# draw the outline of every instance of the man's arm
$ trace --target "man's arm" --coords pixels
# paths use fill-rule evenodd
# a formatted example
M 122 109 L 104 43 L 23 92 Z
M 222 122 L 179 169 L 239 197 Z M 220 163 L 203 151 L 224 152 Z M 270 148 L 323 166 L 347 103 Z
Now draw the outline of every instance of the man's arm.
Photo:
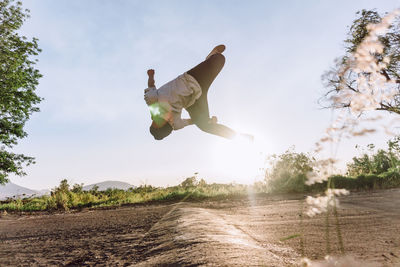
M 185 125 L 185 126 L 192 125 L 193 125 L 193 123 L 191 119 L 181 119 L 184 121 Z
M 158 97 L 157 90 L 155 86 L 154 75 L 154 71 L 153 69 L 149 69 L 148 71 L 147 69 L 148 79 L 148 89 L 147 87 L 144 91 L 144 99 L 147 105 L 149 105 L 153 104 L 158 101 Z
M 191 119 L 182 119 L 181 117 L 181 113 L 176 112 L 172 112 L 172 126 L 174 130 L 178 130 L 190 125 L 194 124 L 193 123 Z
M 154 76 L 155 71 L 153 69 L 149 69 L 148 71 L 147 69 L 148 79 L 148 85 L 149 89 L 151 87 L 155 87 L 155 83 Z
M 192 119 L 184 119 L 176 118 L 174 121 L 172 126 L 174 130 L 178 130 L 183 128 L 185 127 L 193 124 L 191 120 Z

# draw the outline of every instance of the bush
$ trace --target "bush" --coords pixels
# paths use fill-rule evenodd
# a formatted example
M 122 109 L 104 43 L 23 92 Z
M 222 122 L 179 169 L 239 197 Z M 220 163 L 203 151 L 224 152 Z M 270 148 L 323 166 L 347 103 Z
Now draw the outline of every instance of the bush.
M 42 197 L 38 198 L 28 199 L 21 209 L 28 211 L 38 211 L 46 209 L 47 199 L 46 197 Z
M 79 193 L 83 193 L 83 184 L 74 184 L 74 185 L 71 191 L 74 193 L 81 194 Z
M 304 153 L 297 153 L 292 151 L 294 150 L 290 149 L 284 153 L 280 155 L 275 155 L 271 156 L 270 161 L 272 168 L 265 173 L 265 178 L 269 191 L 274 192 L 304 192 L 306 187 L 305 182 L 307 173 L 311 172 L 313 170 L 312 166 L 315 159 Z
M 400 187 L 400 173 L 391 171 L 393 172 L 388 172 L 378 175 L 373 174 L 367 175 L 362 174 L 354 178 L 350 177 L 342 176 L 334 176 L 330 177 L 332 186 L 336 188 L 344 188 L 350 190 L 365 190 L 382 189 L 386 189 Z M 325 182 L 320 184 L 316 184 L 310 187 L 309 186 L 310 191 L 321 191 L 325 190 L 327 186 L 327 182 Z
M 50 196 L 46 196 L 23 199 L 14 199 L 6 201 L 0 203 L 0 210 L 15 211 L 60 210 L 78 209 L 85 207 L 95 207 L 114 206 L 129 203 L 140 203 L 152 201 L 169 201 L 194 200 L 201 200 L 206 198 L 221 199 L 241 197 L 247 195 L 249 189 L 255 193 L 278 192 L 322 192 L 326 190 L 327 186 L 327 182 L 314 184 L 308 187 L 304 183 L 306 176 L 305 172 L 310 169 L 312 160 L 303 153 L 298 154 L 289 151 L 283 155 L 276 158 L 275 167 L 267 176 L 267 183 L 258 182 L 250 188 L 245 185 L 231 184 L 208 184 L 203 181 L 192 180 L 189 186 L 182 186 L 182 185 L 165 188 L 158 188 L 150 186 L 143 186 L 136 188 L 132 188 L 126 191 L 118 189 L 108 189 L 105 191 L 84 191 L 69 189 L 68 181 L 64 180 L 52 191 Z M 400 173 L 396 170 L 392 170 L 378 175 L 373 174 L 367 175 L 360 175 L 355 178 L 337 175 L 330 177 L 331 185 L 337 188 L 345 188 L 350 190 L 381 189 L 387 188 L 400 187 Z M 286 166 L 293 169 L 285 170 Z
M 388 141 L 389 147 L 388 151 L 380 150 L 371 156 L 365 154 L 358 158 L 353 158 L 353 162 L 349 166 L 349 173 L 356 174 L 347 176 L 335 175 L 330 177 L 330 186 L 336 188 L 344 188 L 350 190 L 361 190 L 382 189 L 400 187 L 400 167 L 398 137 L 395 141 Z M 324 192 L 327 188 L 327 181 L 309 186 L 304 184 L 307 178 L 307 173 L 313 171 L 312 167 L 315 159 L 303 153 L 296 153 L 290 150 L 281 155 L 273 155 L 271 158 L 271 164 L 272 168 L 266 172 L 266 185 L 269 192 L 289 193 L 304 192 Z M 368 145 L 369 150 L 374 150 L 374 145 Z
M 59 191 L 61 192 L 56 192 L 52 197 L 56 198 L 55 199 L 55 204 L 57 209 L 64 210 L 69 210 L 69 197 L 67 193 L 63 192 Z
M 397 171 L 389 171 L 380 175 L 382 183 L 382 188 L 391 188 L 400 187 L 400 173 Z
M 369 144 L 367 148 L 369 152 L 364 154 L 359 157 L 354 157 L 352 162 L 347 165 L 347 175 L 355 177 L 355 176 L 373 174 L 378 175 L 382 174 L 391 170 L 400 170 L 400 148 L 399 144 L 400 140 L 400 136 L 395 138 L 387 142 L 388 146 L 387 150 L 381 149 L 374 153 L 375 146 L 373 144 Z

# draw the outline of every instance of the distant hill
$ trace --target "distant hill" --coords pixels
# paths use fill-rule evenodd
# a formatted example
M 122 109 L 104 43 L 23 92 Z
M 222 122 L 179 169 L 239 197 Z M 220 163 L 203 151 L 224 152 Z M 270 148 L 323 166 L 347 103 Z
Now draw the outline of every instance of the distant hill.
M 134 187 L 134 186 L 128 183 L 119 181 L 105 181 L 103 182 L 97 183 L 89 185 L 84 186 L 83 189 L 83 190 L 87 191 L 91 190 L 96 184 L 98 186 L 98 190 L 101 191 L 107 190 L 109 188 L 126 190 L 130 188 L 130 187 Z
M 46 193 L 44 190 L 38 191 L 23 187 L 10 182 L 4 185 L 0 185 L 0 200 L 4 200 L 4 199 L 13 197 L 20 198 L 26 197 L 34 195 L 42 195 Z

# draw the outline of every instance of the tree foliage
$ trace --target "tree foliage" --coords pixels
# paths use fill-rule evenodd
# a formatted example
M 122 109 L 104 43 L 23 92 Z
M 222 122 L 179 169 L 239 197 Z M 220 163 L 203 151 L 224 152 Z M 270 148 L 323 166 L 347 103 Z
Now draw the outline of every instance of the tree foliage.
M 7 182 L 7 178 L 9 174 L 24 175 L 23 165 L 28 165 L 35 162 L 33 158 L 20 154 L 16 154 L 10 151 L 19 139 L 26 137 L 27 133 L 24 130 L 25 123 L 30 117 L 33 112 L 39 111 L 37 104 L 41 101 L 40 97 L 36 95 L 35 90 L 41 75 L 35 67 L 37 60 L 33 58 L 41 51 L 38 46 L 37 38 L 30 40 L 24 36 L 21 36 L 18 31 L 29 16 L 29 10 L 22 8 L 22 3 L 11 0 L 2 0 L 0 3 L 0 144 L 0 184 Z
M 367 146 L 369 151 L 365 153 L 358 157 L 353 157 L 353 161 L 347 165 L 347 174 L 350 176 L 355 177 L 359 175 L 366 175 L 371 174 L 378 175 L 382 174 L 386 172 L 400 172 L 400 137 L 396 137 L 388 142 L 388 150 L 380 149 L 374 152 L 375 146 L 371 144 Z
M 336 64 L 328 71 L 324 73 L 322 79 L 326 88 L 326 91 L 320 102 L 325 107 L 342 108 L 346 108 L 350 107 L 351 98 L 339 99 L 334 96 L 338 96 L 342 90 L 349 90 L 356 94 L 360 94 L 362 90 L 358 80 L 359 76 L 354 70 L 343 71 L 357 48 L 367 36 L 369 32 L 367 25 L 382 22 L 382 17 L 376 10 L 363 10 L 356 13 L 357 17 L 349 28 L 346 41 L 344 39 L 345 54 L 336 60 Z M 370 56 L 375 57 L 377 64 L 384 63 L 386 66 L 379 71 L 386 81 L 381 87 L 390 85 L 395 86 L 396 94 L 389 99 L 384 99 L 379 101 L 379 106 L 375 109 L 400 114 L 400 21 L 398 16 L 391 25 L 386 33 L 378 38 L 384 47 L 382 53 L 374 53 Z M 368 73 L 363 73 L 364 76 L 368 77 Z
M 315 159 L 304 153 L 297 153 L 290 149 L 284 153 L 280 155 L 272 155 L 269 161 L 270 161 L 271 168 L 266 171 L 265 175 L 265 179 L 270 190 L 274 192 L 304 192 L 304 183 L 306 179 L 308 173 L 313 171 L 313 166 Z
M 77 183 L 73 185 L 71 192 L 76 193 L 82 193 L 83 191 L 83 183 L 79 184 L 77 184 Z

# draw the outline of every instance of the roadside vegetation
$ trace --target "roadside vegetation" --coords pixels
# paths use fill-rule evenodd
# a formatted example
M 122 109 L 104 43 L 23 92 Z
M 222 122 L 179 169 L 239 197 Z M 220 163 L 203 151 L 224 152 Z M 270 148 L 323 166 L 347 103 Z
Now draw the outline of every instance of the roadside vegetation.
M 33 197 L 22 199 L 11 199 L 0 202 L 0 210 L 13 211 L 41 211 L 64 210 L 88 208 L 97 208 L 113 206 L 120 206 L 126 204 L 160 202 L 188 200 L 199 200 L 207 198 L 221 199 L 244 196 L 248 186 L 235 184 L 208 184 L 202 179 L 198 180 L 196 176 L 186 178 L 180 185 L 164 188 L 145 185 L 126 190 L 116 189 L 108 189 L 104 191 L 100 191 L 95 187 L 88 191 L 84 191 L 81 184 L 76 184 L 71 187 L 66 179 L 62 180 L 59 186 L 53 189 L 50 195 L 46 195 L 38 197 Z
M 400 137 L 397 137 L 387 142 L 387 149 L 379 149 L 375 151 L 375 146 L 372 144 L 368 145 L 366 150 L 358 157 L 353 157 L 352 161 L 347 164 L 347 171 L 345 175 L 332 175 L 325 181 L 321 183 L 315 183 L 309 186 L 305 183 L 309 174 L 316 171 L 313 166 L 315 166 L 316 159 L 309 155 L 304 153 L 295 153 L 292 148 L 281 155 L 273 155 L 270 160 L 271 167 L 266 172 L 266 182 L 270 192 L 292 193 L 299 192 L 322 192 L 326 190 L 328 184 L 333 188 L 343 188 L 349 190 L 359 190 L 382 189 L 400 187 Z
M 361 190 L 382 189 L 400 187 L 400 136 L 389 141 L 387 149 L 375 149 L 374 145 L 368 145 L 361 155 L 353 158 L 352 162 L 348 163 L 346 175 L 333 175 L 326 181 L 308 186 L 305 182 L 309 173 L 314 171 L 315 159 L 306 153 L 296 153 L 293 148 L 280 155 L 274 155 L 270 157 L 270 166 L 265 173 L 265 181 L 256 183 L 250 186 L 235 184 L 207 184 L 204 179 L 198 179 L 196 175 L 186 178 L 180 185 L 164 188 L 144 185 L 126 190 L 114 189 L 108 189 L 100 192 L 96 186 L 85 192 L 82 184 L 69 185 L 66 179 L 62 180 L 59 186 L 53 189 L 50 195 L 20 199 L 10 199 L 0 202 L 0 210 L 13 211 L 46 211 L 109 207 L 129 204 L 189 200 L 217 199 L 238 198 L 247 196 L 249 190 L 256 194 L 279 193 L 321 193 L 325 191 L 328 183 L 333 187 L 351 190 Z

